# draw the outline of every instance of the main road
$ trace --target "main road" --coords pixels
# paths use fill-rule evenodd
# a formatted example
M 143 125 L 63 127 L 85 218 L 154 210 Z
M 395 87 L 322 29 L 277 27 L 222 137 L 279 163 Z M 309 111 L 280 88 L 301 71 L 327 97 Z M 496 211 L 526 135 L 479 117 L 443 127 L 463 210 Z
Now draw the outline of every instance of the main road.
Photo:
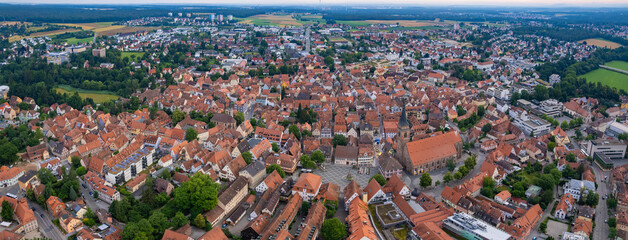
M 609 192 L 609 183 L 608 179 L 611 172 L 602 171 L 597 164 L 592 164 L 596 178 L 595 180 L 597 184 L 597 192 L 599 195 L 599 201 L 595 209 L 595 227 L 593 231 L 593 239 L 608 239 L 609 227 L 604 221 L 609 218 L 608 210 L 606 202 L 605 197 Z

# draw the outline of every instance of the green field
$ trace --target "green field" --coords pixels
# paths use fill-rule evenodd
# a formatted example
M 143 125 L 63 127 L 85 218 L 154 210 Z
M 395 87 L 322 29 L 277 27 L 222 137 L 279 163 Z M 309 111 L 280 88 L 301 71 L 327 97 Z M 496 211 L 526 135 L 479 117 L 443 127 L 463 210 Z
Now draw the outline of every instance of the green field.
M 366 27 L 371 25 L 374 24 L 369 22 L 363 21 L 344 21 L 338 20 L 340 21 L 335 21 L 339 24 L 343 24 L 355 27 Z
M 88 43 L 93 40 L 93 37 L 90 37 L 78 39 L 74 37 L 70 38 L 68 38 L 63 41 L 68 42 L 66 43 L 70 44 Z
M 59 94 L 63 94 L 66 93 L 69 95 L 75 93 L 73 92 L 78 92 L 80 97 L 84 99 L 89 98 L 93 99 L 95 103 L 99 104 L 108 101 L 112 100 L 116 100 L 121 97 L 113 93 L 108 91 L 97 91 L 80 89 L 74 88 L 70 86 L 64 85 L 60 85 L 56 90 Z
M 142 56 L 146 53 L 142 52 L 121 52 L 121 58 L 128 57 L 129 59 L 133 59 L 132 58 L 131 56 L 135 56 L 135 59 L 140 59 L 138 58 L 144 57 Z
M 596 70 L 592 71 L 580 76 L 585 78 L 591 82 L 601 82 L 601 83 L 618 89 L 622 89 L 628 91 L 628 75 L 621 73 L 601 68 Z M 605 64 L 605 65 L 619 69 L 628 70 L 628 63 L 621 61 L 615 61 Z
M 605 64 L 604 65 L 615 68 L 623 70 L 628 71 L 628 62 L 620 61 L 612 61 Z

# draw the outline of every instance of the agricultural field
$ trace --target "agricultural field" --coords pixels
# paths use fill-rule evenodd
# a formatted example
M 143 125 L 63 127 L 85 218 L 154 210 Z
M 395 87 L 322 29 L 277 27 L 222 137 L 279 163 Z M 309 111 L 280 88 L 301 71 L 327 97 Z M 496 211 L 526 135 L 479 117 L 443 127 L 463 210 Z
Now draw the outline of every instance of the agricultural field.
M 26 36 L 11 36 L 9 39 L 10 42 L 18 41 L 25 38 L 47 36 L 52 36 L 64 33 L 71 32 L 82 31 L 80 30 L 88 31 L 92 31 L 96 33 L 101 36 L 110 36 L 118 34 L 123 33 L 135 32 L 143 30 L 151 31 L 158 28 L 154 27 L 136 27 L 121 25 L 113 25 L 113 22 L 97 22 L 95 23 L 81 23 L 71 24 L 61 23 L 55 25 L 60 25 L 72 27 L 77 27 L 80 29 L 65 29 L 52 31 L 42 32 L 37 32 L 30 34 Z M 88 42 L 86 38 L 84 39 L 73 39 L 71 38 L 67 40 L 69 44 L 85 43 Z M 2 24 L 10 24 L 14 22 L 2 22 Z M 32 31 L 36 31 L 38 27 L 33 27 Z
M 66 93 L 69 95 L 74 94 L 74 92 L 78 92 L 80 97 L 83 99 L 90 98 L 94 100 L 94 102 L 98 104 L 112 100 L 116 100 L 121 97 L 113 93 L 108 91 L 98 91 L 78 89 L 66 85 L 62 85 L 55 89 L 57 93 L 62 94 Z
M 62 29 L 60 30 L 49 31 L 43 32 L 39 32 L 33 33 L 27 36 L 17 36 L 19 35 L 9 37 L 9 42 L 19 41 L 26 38 L 38 37 L 47 36 L 52 36 L 65 33 L 72 32 L 80 31 L 80 29 Z
M 618 89 L 622 89 L 628 91 L 628 75 L 621 73 L 605 69 L 600 68 L 600 69 L 595 70 L 580 76 L 586 78 L 590 82 L 601 82 L 601 83 Z M 628 70 L 628 63 L 621 61 L 615 61 L 605 64 L 605 65 L 619 69 Z
M 364 27 L 369 26 L 375 24 L 381 24 L 392 25 L 397 24 L 401 27 L 412 28 L 417 28 L 430 27 L 444 24 L 442 23 L 438 23 L 431 21 L 426 21 L 404 20 L 363 20 L 361 21 L 337 21 L 338 24 L 344 24 L 356 27 Z
M 580 43 L 586 42 L 588 46 L 589 45 L 600 47 L 613 49 L 621 47 L 623 45 L 613 42 L 602 39 L 584 39 L 586 40 L 577 41 Z
M 246 24 L 263 25 L 278 26 L 282 27 L 291 26 L 301 26 L 305 24 L 315 23 L 314 22 L 308 21 L 304 21 L 295 19 L 290 15 L 256 15 L 249 17 L 240 19 L 240 23 Z M 309 18 L 313 18 L 315 16 L 302 16 L 303 19 L 306 20 Z
M 61 25 L 79 27 L 86 31 L 92 31 L 100 35 L 109 36 L 121 33 L 126 33 L 139 31 L 144 30 L 150 31 L 158 28 L 154 27 L 134 27 L 122 25 L 113 25 L 113 22 L 97 22 L 95 23 L 89 23 L 67 24 L 58 24 Z

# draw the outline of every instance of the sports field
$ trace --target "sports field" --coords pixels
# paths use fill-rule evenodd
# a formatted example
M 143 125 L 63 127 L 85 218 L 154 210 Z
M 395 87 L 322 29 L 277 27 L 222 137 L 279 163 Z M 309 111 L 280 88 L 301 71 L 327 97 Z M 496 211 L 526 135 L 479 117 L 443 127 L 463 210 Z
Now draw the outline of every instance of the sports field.
M 586 78 L 590 82 L 601 82 L 601 83 L 618 89 L 622 89 L 628 91 L 628 75 L 614 71 L 609 70 L 600 68 L 580 76 Z M 628 71 L 628 62 L 618 61 L 613 61 L 605 64 L 605 65 L 616 68 Z
M 114 93 L 107 91 L 100 91 L 86 90 L 74 88 L 70 86 L 64 85 L 60 85 L 59 87 L 55 89 L 57 92 L 61 94 L 66 93 L 69 95 L 74 94 L 74 92 L 78 92 L 80 97 L 84 99 L 89 98 L 93 99 L 95 103 L 99 104 L 108 101 L 113 100 L 117 100 L 120 96 L 114 94 Z

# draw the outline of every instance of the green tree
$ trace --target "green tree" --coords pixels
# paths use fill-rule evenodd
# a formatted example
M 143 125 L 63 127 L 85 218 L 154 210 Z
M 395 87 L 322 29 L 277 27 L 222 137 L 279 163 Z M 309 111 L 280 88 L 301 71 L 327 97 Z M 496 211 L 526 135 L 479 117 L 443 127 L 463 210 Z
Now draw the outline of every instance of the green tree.
M 451 172 L 455 170 L 456 166 L 454 162 L 453 163 L 453 159 L 448 159 L 446 165 L 449 171 Z
M 86 174 L 87 173 L 87 169 L 85 167 L 81 166 L 80 167 L 76 169 L 76 174 L 77 172 L 78 176 L 82 176 Z
M 182 226 L 188 223 L 188 218 L 180 211 L 178 211 L 172 219 L 172 221 L 171 222 L 174 229 L 177 229 Z
M 239 126 L 244 120 L 244 114 L 241 112 L 237 112 L 234 116 L 235 121 L 236 119 L 236 124 Z
M 253 156 L 251 152 L 247 151 L 248 152 L 245 152 L 241 154 L 243 158 L 247 164 L 251 164 L 252 160 L 253 160 Z
M 313 161 L 311 161 L 309 156 L 304 154 L 304 155 L 301 156 L 300 161 L 303 167 L 304 168 L 308 169 L 312 169 L 316 167 L 316 163 Z
M 328 240 L 340 240 L 345 239 L 345 238 L 347 234 L 346 230 L 346 226 L 339 220 L 337 218 L 333 218 L 331 219 L 325 220 L 322 225 L 321 230 L 323 239 Z
M 73 201 L 77 199 L 78 196 L 77 195 L 76 190 L 75 192 L 74 188 L 70 188 L 69 195 L 68 194 L 69 199 Z
M 609 228 L 608 238 L 611 239 L 615 239 L 617 236 L 618 232 L 616 228 Z
M 347 141 L 345 136 L 343 135 L 337 134 L 333 136 L 332 142 L 335 148 L 338 145 L 346 146 L 347 145 Z
M 299 141 L 301 138 L 301 133 L 297 125 L 291 125 L 289 128 L 289 133 L 292 133 Z
M 551 142 L 547 144 L 547 148 L 549 152 L 553 152 L 554 147 L 555 149 L 556 144 L 555 142 Z
M 198 134 L 196 130 L 193 128 L 188 128 L 186 131 L 185 137 L 186 141 L 191 142 L 197 139 Z
M 166 216 L 165 215 L 165 214 L 160 211 L 153 211 L 153 212 L 148 219 L 150 223 L 154 230 L 154 236 L 157 240 L 158 239 L 162 236 L 166 229 L 170 228 L 171 227 L 170 222 Z
M 182 183 L 180 187 L 174 189 L 174 203 L 177 208 L 183 211 L 188 211 L 192 213 L 201 213 L 212 209 L 218 204 L 217 196 L 220 185 L 214 182 L 209 175 L 197 173 L 191 177 L 189 181 Z
M 429 173 L 423 173 L 423 174 L 420 178 L 420 186 L 424 187 L 424 188 L 432 185 L 432 181 L 431 177 Z
M 75 155 L 71 157 L 71 163 L 72 163 L 71 167 L 76 168 L 80 167 L 81 165 L 81 158 L 78 156 Z
M 448 172 L 444 175 L 443 180 L 445 184 L 446 184 L 452 181 L 453 179 L 453 174 L 452 176 L 451 172 Z
M 458 171 L 454 173 L 454 178 L 458 180 L 462 178 L 463 176 L 461 172 L 459 171 Z
M 174 127 L 176 125 L 185 118 L 185 113 L 179 110 L 180 109 L 175 109 L 173 113 L 172 112 L 171 120 Z
M 270 164 L 266 169 L 267 174 L 269 174 L 273 172 L 273 171 L 277 171 L 279 175 L 283 178 L 285 178 L 285 171 L 277 164 Z
M 201 228 L 205 228 L 206 224 L 206 219 L 203 215 L 199 213 L 199 215 L 198 213 L 194 219 L 194 222 L 193 222 L 195 226 Z
M 474 168 L 476 165 L 476 158 L 474 157 L 470 157 L 466 159 L 464 163 L 466 168 L 469 169 L 474 169 Z
M 616 218 L 611 217 L 610 219 L 609 217 L 607 223 L 609 227 L 614 228 L 615 228 L 617 223 Z
M 3 201 L 1 205 L 2 209 L 0 213 L 0 217 L 1 216 L 3 221 L 12 221 L 13 219 L 14 212 L 13 211 L 13 206 L 7 201 Z
M 484 125 L 481 130 L 485 133 L 486 133 L 490 132 L 492 128 L 491 124 L 488 123 Z
M 272 143 L 271 146 L 272 146 L 272 150 L 277 153 L 281 150 L 280 149 L 277 143 Z
M 313 152 L 311 156 L 311 160 L 312 160 L 319 164 L 324 162 L 325 161 L 325 157 L 323 153 L 319 150 L 317 150 Z
M 387 182 L 386 178 L 382 175 L 378 173 L 374 175 L 369 179 L 369 182 L 374 179 L 381 185 L 379 186 L 384 186 Z

